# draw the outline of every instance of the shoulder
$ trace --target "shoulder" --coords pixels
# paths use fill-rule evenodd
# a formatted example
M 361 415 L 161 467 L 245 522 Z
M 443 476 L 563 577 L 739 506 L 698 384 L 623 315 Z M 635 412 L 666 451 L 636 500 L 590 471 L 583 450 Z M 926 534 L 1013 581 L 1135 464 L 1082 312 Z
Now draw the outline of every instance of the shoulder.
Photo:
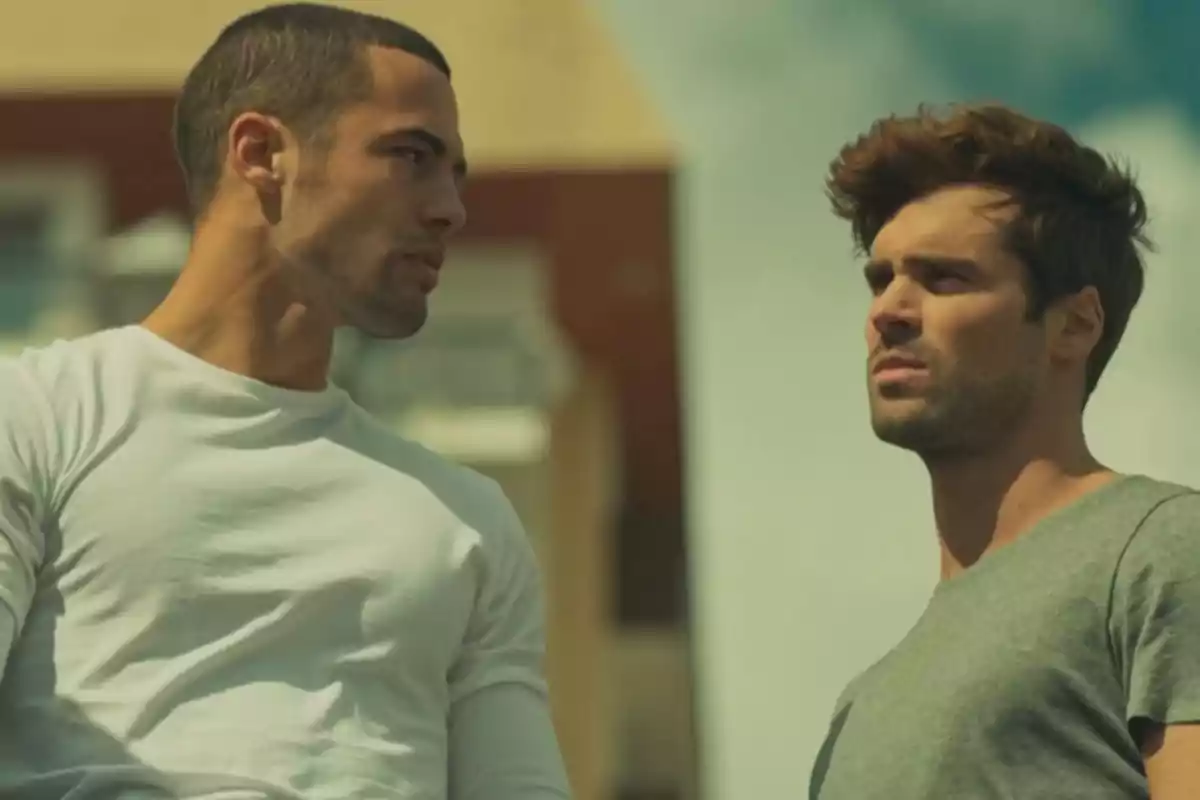
M 0 360 L 0 426 L 4 431 L 5 457 L 10 459 L 24 451 L 34 463 L 29 466 L 46 472 L 51 480 L 57 480 L 82 441 L 86 440 L 88 426 L 96 424 L 104 403 L 105 386 L 112 383 L 105 373 L 119 373 L 130 349 L 129 334 L 120 328 L 28 348 Z
M 1121 599 L 1161 597 L 1163 591 L 1187 591 L 1200 599 L 1200 492 L 1189 487 L 1161 482 L 1154 482 L 1161 495 L 1144 512 L 1129 536 L 1117 565 L 1113 592 Z
M 1196 560 L 1200 555 L 1200 491 L 1187 487 L 1170 484 L 1158 484 L 1163 488 L 1165 496 L 1158 499 L 1144 514 L 1131 535 L 1122 561 L 1134 565 L 1142 562 L 1169 559 L 1179 556 L 1185 556 L 1190 560 Z
M 0 359 L 0 467 L 1 477 L 11 481 L 45 471 L 49 454 L 53 443 L 55 428 L 50 394 L 38 379 L 26 354 Z
M 64 446 L 64 436 L 57 409 L 62 405 L 61 381 L 55 380 L 61 371 L 62 344 L 56 343 L 45 347 L 26 349 L 17 354 L 0 358 L 0 476 L 5 492 L 19 492 L 33 501 L 39 516 L 45 511 L 51 501 L 55 484 L 62 470 Z
M 1200 524 L 1200 490 L 1176 484 L 1160 483 L 1168 494 L 1153 506 L 1146 515 L 1139 528 L 1143 530 L 1169 529 L 1176 530 L 1182 527 L 1195 527 Z
M 18 353 L 0 358 L 0 426 L 4 431 L 4 444 L 10 456 L 12 450 L 38 445 L 44 449 L 48 443 L 40 440 L 53 437 L 59 428 L 56 411 L 73 392 L 64 377 L 69 370 L 73 348 L 69 342 L 56 342 L 46 346 L 25 349 Z
M 1195 719 L 1200 705 L 1200 689 L 1194 666 L 1200 659 L 1200 493 L 1188 488 L 1163 485 L 1170 493 L 1159 500 L 1143 517 L 1130 538 L 1118 566 L 1111 593 L 1109 625 L 1110 646 L 1127 694 L 1126 718 L 1170 722 L 1176 719 Z
M 10 380 L 51 400 L 54 406 L 69 404 L 87 394 L 87 390 L 96 386 L 99 375 L 107 369 L 117 368 L 135 347 L 126 329 L 111 329 L 71 339 L 59 339 L 48 344 L 28 348 L 6 360 L 5 381 Z M 18 372 L 21 377 L 14 377 Z

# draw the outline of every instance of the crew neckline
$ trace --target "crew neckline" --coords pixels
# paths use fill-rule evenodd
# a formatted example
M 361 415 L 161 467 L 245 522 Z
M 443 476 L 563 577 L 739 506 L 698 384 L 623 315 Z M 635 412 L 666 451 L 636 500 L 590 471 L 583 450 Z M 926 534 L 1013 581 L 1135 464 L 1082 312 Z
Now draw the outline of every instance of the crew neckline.
M 243 374 L 234 372 L 207 361 L 179 347 L 138 323 L 124 327 L 126 331 L 144 341 L 161 355 L 183 368 L 203 374 L 207 380 L 235 391 L 246 393 L 266 403 L 283 407 L 310 410 L 320 410 L 331 407 L 348 399 L 348 394 L 331 380 L 327 379 L 326 385 L 322 390 L 310 391 L 280 387 Z

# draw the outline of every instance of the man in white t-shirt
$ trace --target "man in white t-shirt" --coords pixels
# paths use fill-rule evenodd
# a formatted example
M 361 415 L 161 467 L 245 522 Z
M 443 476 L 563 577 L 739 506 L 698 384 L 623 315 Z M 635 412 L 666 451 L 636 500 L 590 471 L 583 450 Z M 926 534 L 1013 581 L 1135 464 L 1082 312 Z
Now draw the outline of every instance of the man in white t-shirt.
M 394 436 L 327 380 L 334 330 L 346 325 L 379 339 L 404 339 L 421 329 L 449 236 L 465 223 L 460 191 L 465 165 L 449 68 L 434 44 L 398 22 L 336 8 L 294 3 L 248 14 L 227 27 L 187 77 L 176 109 L 175 142 L 197 218 L 192 253 L 169 297 L 142 323 L 32 350 L 0 363 L 0 798 L 93 798 L 562 800 L 570 795 L 550 716 L 543 670 L 543 600 L 535 557 L 510 504 L 494 483 Z

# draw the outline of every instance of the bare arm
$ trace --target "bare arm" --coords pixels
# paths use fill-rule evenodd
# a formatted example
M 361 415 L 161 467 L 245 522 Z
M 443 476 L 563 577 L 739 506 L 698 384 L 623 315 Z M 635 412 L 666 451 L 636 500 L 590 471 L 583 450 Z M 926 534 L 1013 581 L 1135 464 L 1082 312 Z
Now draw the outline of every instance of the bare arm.
M 1183 725 L 1154 726 L 1148 733 L 1142 744 L 1151 800 L 1191 800 L 1200 796 L 1200 725 Z

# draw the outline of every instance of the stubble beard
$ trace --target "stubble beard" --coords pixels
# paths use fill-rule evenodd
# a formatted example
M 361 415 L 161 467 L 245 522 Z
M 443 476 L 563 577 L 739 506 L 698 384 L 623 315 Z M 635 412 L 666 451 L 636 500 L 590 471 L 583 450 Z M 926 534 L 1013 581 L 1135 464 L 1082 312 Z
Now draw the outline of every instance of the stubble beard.
M 871 423 L 876 436 L 883 442 L 913 452 L 926 461 L 953 459 L 969 457 L 996 447 L 1012 432 L 1027 415 L 1033 402 L 1034 386 L 1031 374 L 1015 374 L 988 381 L 964 382 L 936 384 L 920 394 L 882 393 L 876 386 L 871 389 Z

